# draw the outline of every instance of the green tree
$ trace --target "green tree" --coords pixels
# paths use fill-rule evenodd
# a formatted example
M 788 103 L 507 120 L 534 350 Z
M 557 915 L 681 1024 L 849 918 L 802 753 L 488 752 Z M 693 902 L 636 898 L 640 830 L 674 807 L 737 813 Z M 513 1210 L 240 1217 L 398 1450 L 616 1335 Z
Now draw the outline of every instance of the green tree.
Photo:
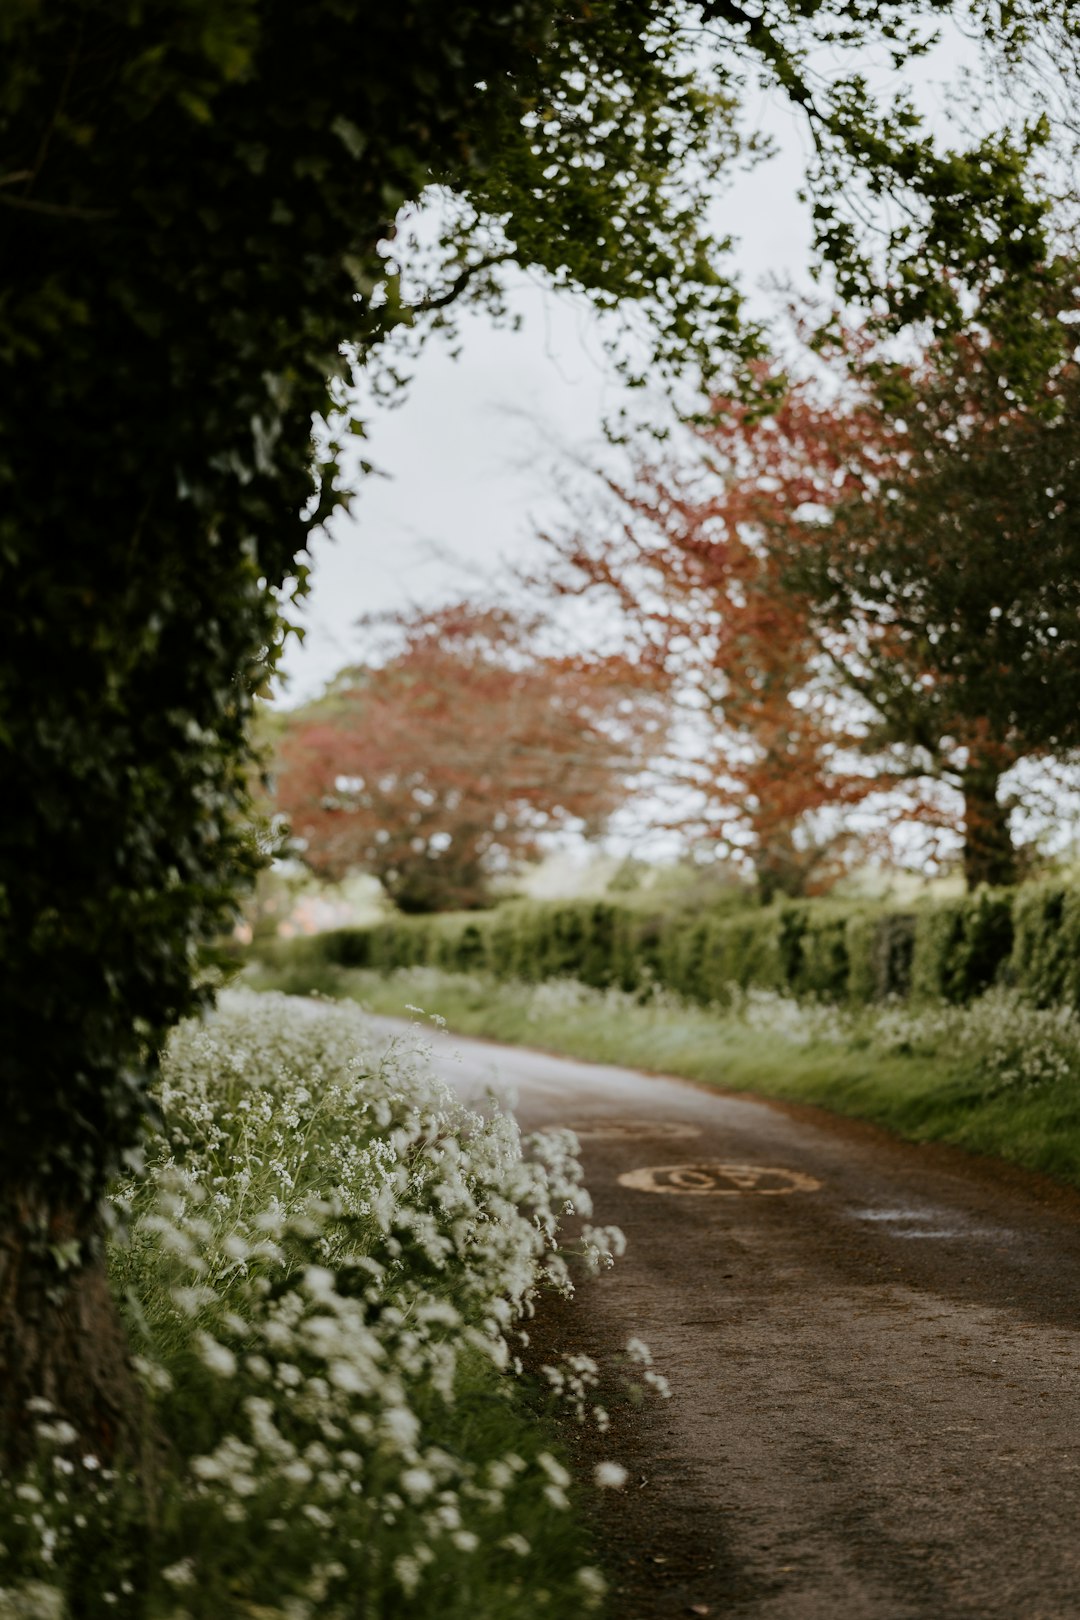
M 1059 323 L 1059 360 L 1022 399 L 1003 377 L 995 344 L 976 338 L 933 348 L 917 365 L 862 363 L 861 388 L 808 451 L 822 468 L 843 468 L 827 518 L 771 531 L 775 547 L 788 560 L 793 580 L 813 597 L 818 622 L 840 679 L 872 715 L 863 747 L 891 751 L 892 769 L 947 783 L 962 799 L 963 866 L 968 886 L 1014 883 L 1020 871 L 1002 779 L 1021 760 L 1074 757 L 1080 741 L 1080 381 L 1067 306 Z
M 904 312 L 953 319 L 966 272 L 996 275 L 1014 303 L 1043 254 L 1039 208 L 1028 196 L 1021 157 L 996 140 L 966 155 L 938 154 L 903 109 L 875 114 L 857 74 L 810 94 L 807 66 L 816 46 L 879 37 L 903 54 L 905 18 L 945 1 L 774 0 L 761 11 L 672 0 L 405 0 L 385 8 L 345 0 L 9 0 L 0 10 L 0 648 L 0 746 L 9 794 L 0 861 L 4 1051 L 0 1107 L 0 1452 L 18 1452 L 29 1396 L 49 1396 L 102 1456 L 130 1440 L 136 1404 L 100 1264 L 99 1201 L 106 1179 L 137 1142 L 148 1070 L 167 1027 L 205 1002 L 198 952 L 229 916 L 237 881 L 255 860 L 240 822 L 251 766 L 247 733 L 251 702 L 281 644 L 280 608 L 304 586 L 307 538 L 341 498 L 333 466 L 346 342 L 361 359 L 393 329 L 442 315 L 458 295 L 498 298 L 497 267 L 507 255 L 609 305 L 636 299 L 652 318 L 659 366 L 672 370 L 750 348 L 735 293 L 699 223 L 709 180 L 732 147 L 731 111 L 746 72 L 763 70 L 805 109 L 817 138 L 820 244 L 856 287 L 873 277 L 840 201 L 853 166 L 914 199 L 908 226 L 890 245 L 909 292 Z M 434 186 L 457 198 L 438 277 L 410 308 L 407 268 L 392 257 L 399 208 Z M 320 466 L 312 466 L 311 423 L 330 415 Z M 919 266 L 945 258 L 952 278 L 926 278 Z

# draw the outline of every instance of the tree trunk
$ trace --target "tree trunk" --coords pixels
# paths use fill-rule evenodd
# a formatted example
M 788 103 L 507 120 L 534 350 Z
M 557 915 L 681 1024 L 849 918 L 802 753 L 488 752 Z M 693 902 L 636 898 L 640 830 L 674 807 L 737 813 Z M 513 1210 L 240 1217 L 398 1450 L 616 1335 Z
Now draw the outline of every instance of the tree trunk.
M 753 857 L 753 864 L 759 901 L 766 906 L 776 899 L 799 899 L 805 897 L 809 873 L 806 853 L 797 850 L 792 839 L 780 834 L 758 848 Z
M 35 1401 L 47 1401 L 55 1416 L 74 1426 L 81 1451 L 107 1463 L 117 1459 L 140 1460 L 142 1393 L 130 1365 L 126 1332 L 110 1292 L 105 1270 L 102 1226 L 98 1207 L 53 1199 L 38 1186 L 9 1186 L 0 1201 L 4 1224 L 0 1230 L 0 1452 L 8 1469 L 26 1459 L 34 1450 Z
M 997 801 L 998 770 L 975 765 L 963 773 L 965 837 L 963 859 L 966 887 L 971 890 L 982 884 L 1005 886 L 1016 883 L 1018 875 L 1018 861 L 1008 825 L 1008 810 Z

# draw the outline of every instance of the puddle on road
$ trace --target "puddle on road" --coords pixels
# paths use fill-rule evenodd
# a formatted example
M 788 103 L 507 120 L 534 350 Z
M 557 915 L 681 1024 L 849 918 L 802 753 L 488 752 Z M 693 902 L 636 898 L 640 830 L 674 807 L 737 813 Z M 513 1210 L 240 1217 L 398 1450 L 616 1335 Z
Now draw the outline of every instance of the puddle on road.
M 772 1196 L 820 1190 L 821 1183 L 805 1173 L 778 1167 L 724 1163 L 704 1163 L 642 1168 L 626 1172 L 617 1178 L 620 1185 L 644 1192 L 690 1195 L 739 1196 L 750 1194 Z
M 882 1226 L 892 1238 L 903 1240 L 1000 1239 L 1009 1235 L 1005 1229 L 979 1227 L 956 1224 L 953 1212 L 947 1210 L 907 1208 L 884 1209 L 866 1208 L 848 1211 L 854 1220 Z

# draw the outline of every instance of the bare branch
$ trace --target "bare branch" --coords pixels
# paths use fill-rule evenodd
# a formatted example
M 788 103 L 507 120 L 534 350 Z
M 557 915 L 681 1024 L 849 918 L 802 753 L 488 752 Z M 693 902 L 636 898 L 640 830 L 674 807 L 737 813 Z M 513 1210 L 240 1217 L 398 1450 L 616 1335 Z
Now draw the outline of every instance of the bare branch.
M 475 277 L 487 270 L 511 261 L 515 255 L 509 252 L 486 255 L 464 267 L 443 293 L 422 299 L 408 306 L 410 313 L 426 313 L 446 307 L 457 300 Z

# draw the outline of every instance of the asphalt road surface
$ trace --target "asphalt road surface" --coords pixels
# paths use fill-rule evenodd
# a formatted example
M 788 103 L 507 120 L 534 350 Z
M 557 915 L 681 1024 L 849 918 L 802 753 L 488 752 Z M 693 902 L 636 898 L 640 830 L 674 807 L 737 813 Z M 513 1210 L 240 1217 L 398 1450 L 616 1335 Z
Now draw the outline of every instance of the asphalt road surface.
M 949 1149 L 906 1145 L 869 1126 L 669 1080 L 441 1034 L 433 1039 L 440 1070 L 466 1096 L 513 1087 L 522 1128 L 569 1124 L 579 1133 L 597 1220 L 622 1225 L 630 1247 L 614 1271 L 580 1287 L 574 1303 L 543 1310 L 537 1326 L 538 1354 L 549 1360 L 562 1349 L 612 1357 L 633 1334 L 647 1341 L 674 1395 L 620 1410 L 607 1437 L 573 1439 L 582 1467 L 609 1456 L 631 1469 L 625 1490 L 605 1493 L 597 1526 L 615 1589 L 613 1620 L 652 1620 L 690 1614 L 759 1620 L 1080 1620 L 1080 1196 L 1045 1180 Z

